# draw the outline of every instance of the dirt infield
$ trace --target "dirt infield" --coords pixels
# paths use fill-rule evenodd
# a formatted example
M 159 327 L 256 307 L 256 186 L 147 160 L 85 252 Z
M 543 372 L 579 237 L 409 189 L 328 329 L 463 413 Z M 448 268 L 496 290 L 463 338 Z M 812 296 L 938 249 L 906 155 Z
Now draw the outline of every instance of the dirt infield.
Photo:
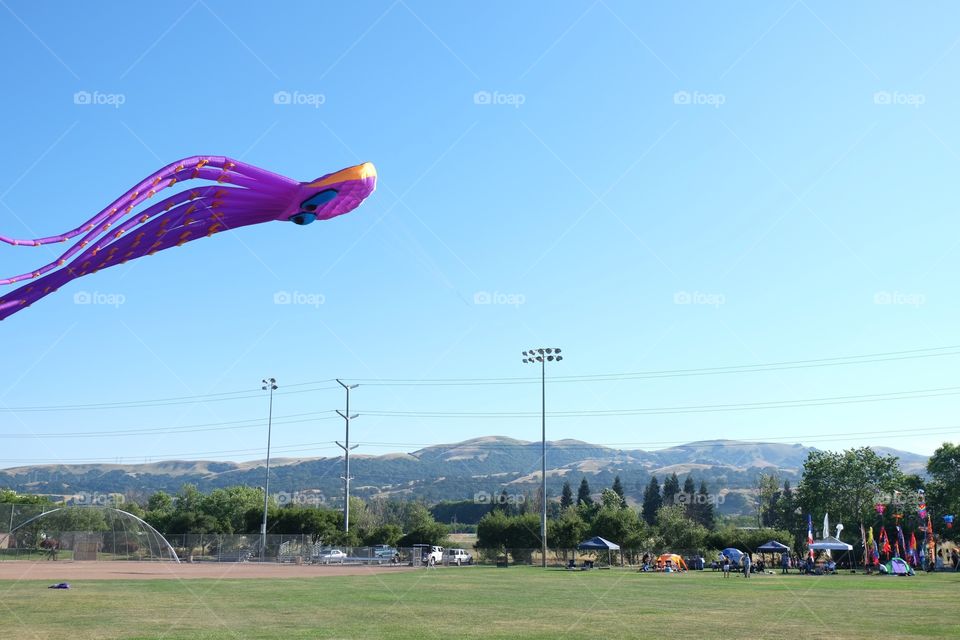
M 0 580 L 48 580 L 58 582 L 68 582 L 74 580 L 140 580 L 163 579 L 198 579 L 317 578 L 336 576 L 367 575 L 413 570 L 411 567 L 349 565 L 335 566 L 241 563 L 185 563 L 117 561 L 93 562 L 51 561 L 10 561 L 0 563 Z

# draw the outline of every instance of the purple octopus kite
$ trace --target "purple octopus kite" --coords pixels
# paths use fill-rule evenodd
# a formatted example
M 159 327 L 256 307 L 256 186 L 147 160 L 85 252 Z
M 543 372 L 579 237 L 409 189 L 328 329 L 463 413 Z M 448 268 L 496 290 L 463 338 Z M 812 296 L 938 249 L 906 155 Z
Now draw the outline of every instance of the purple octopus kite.
M 147 255 L 231 229 L 276 220 L 305 225 L 318 220 L 325 220 L 350 212 L 375 190 L 376 171 L 372 164 L 366 163 L 329 174 L 311 182 L 302 183 L 242 162 L 219 156 L 196 156 L 172 163 L 147 178 L 81 226 L 60 235 L 32 240 L 13 239 L 0 235 L 0 241 L 17 246 L 38 246 L 67 241 L 78 236 L 83 236 L 55 261 L 32 272 L 0 280 L 0 286 L 30 280 L 27 284 L 0 298 L 0 321 L 58 289 L 73 279 Z M 190 179 L 208 180 L 218 184 L 189 188 L 137 212 L 133 210 L 165 188 Z

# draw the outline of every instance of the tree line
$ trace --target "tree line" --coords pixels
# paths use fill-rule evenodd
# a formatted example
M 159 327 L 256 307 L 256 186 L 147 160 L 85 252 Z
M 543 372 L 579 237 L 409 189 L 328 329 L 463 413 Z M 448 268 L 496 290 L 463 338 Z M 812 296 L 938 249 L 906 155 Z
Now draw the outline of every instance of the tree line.
M 719 524 L 714 512 L 716 497 L 709 492 L 705 481 L 698 488 L 692 477 L 688 476 L 682 486 L 676 473 L 666 477 L 662 486 L 656 476 L 652 477 L 644 495 L 643 503 L 639 509 L 630 507 L 624 497 L 622 484 L 617 476 L 611 487 L 601 490 L 598 501 L 593 499 L 588 480 L 584 477 L 580 481 L 575 497 L 569 481 L 564 484 L 560 499 L 547 523 L 549 548 L 565 553 L 589 537 L 600 536 L 618 544 L 631 556 L 646 551 L 674 550 L 684 552 L 702 552 L 734 545 L 752 548 L 772 539 L 787 543 L 793 541 L 789 531 L 766 528 L 747 532 L 726 524 Z M 515 505 L 500 499 L 477 525 L 478 549 L 492 555 L 508 554 L 517 562 L 529 561 L 533 551 L 540 548 L 540 517 L 537 510 Z
M 734 546 L 750 549 L 773 538 L 802 551 L 807 537 L 807 514 L 812 514 L 817 534 L 825 511 L 833 522 L 846 524 L 846 541 L 859 540 L 859 525 L 879 527 L 900 523 L 909 531 L 923 526 L 916 500 L 922 488 L 936 533 L 942 539 L 957 539 L 960 528 L 949 528 L 943 516 L 960 514 L 960 446 L 945 442 L 928 461 L 926 477 L 903 473 L 895 456 L 879 454 L 867 447 L 838 452 L 813 451 L 807 456 L 797 488 L 773 473 L 760 473 L 751 496 L 755 517 L 748 532 L 715 511 L 725 493 L 710 491 L 706 481 L 687 476 L 682 483 L 675 473 L 648 481 L 639 505 L 629 506 L 619 475 L 596 495 L 584 475 L 575 489 L 565 480 L 558 500 L 548 501 L 548 539 L 550 548 L 572 548 L 587 537 L 599 535 L 630 549 L 708 550 Z M 424 502 L 351 497 L 351 531 L 343 532 L 343 512 L 321 505 L 279 504 L 272 497 L 268 502 L 268 533 L 309 535 L 315 541 L 339 545 L 389 544 L 394 545 L 441 544 L 451 530 L 443 521 L 477 522 L 478 549 L 523 555 L 539 548 L 541 495 L 513 495 L 504 490 L 482 502 L 441 503 L 429 508 Z M 164 534 L 259 534 L 264 502 L 262 489 L 245 486 L 221 488 L 204 493 L 189 483 L 173 494 L 158 490 L 143 504 L 127 501 L 113 505 L 143 519 Z M 76 508 L 56 517 L 60 530 L 102 530 L 104 525 L 92 515 Z M 0 504 L 51 505 L 50 499 L 0 489 Z

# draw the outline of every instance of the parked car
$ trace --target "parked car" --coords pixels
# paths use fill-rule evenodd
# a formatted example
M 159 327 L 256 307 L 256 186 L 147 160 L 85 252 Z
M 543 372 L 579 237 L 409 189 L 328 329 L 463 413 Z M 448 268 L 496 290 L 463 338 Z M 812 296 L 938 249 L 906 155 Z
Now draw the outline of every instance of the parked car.
M 424 546 L 423 548 L 422 562 L 427 565 L 434 565 L 442 563 L 443 560 L 444 548 L 440 546 Z
M 394 563 L 399 562 L 399 551 L 387 545 L 379 545 L 374 548 L 374 559 L 379 565 L 387 562 Z
M 338 549 L 328 549 L 320 552 L 316 557 L 317 561 L 322 564 L 338 563 L 342 564 L 347 557 L 346 553 Z
M 473 564 L 473 556 L 464 549 L 456 548 L 452 548 L 450 549 L 446 549 L 443 556 L 443 560 L 445 564 L 451 564 L 459 566 L 463 564 Z

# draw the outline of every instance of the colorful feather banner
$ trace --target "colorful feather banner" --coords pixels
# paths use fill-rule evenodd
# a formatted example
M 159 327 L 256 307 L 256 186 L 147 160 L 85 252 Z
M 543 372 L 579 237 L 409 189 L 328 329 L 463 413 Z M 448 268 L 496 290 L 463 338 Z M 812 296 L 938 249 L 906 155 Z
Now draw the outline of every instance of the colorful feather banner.
M 879 542 L 881 550 L 884 556 L 888 559 L 891 553 L 892 549 L 891 545 L 890 545 L 887 533 L 884 527 L 881 527 L 879 537 Z

